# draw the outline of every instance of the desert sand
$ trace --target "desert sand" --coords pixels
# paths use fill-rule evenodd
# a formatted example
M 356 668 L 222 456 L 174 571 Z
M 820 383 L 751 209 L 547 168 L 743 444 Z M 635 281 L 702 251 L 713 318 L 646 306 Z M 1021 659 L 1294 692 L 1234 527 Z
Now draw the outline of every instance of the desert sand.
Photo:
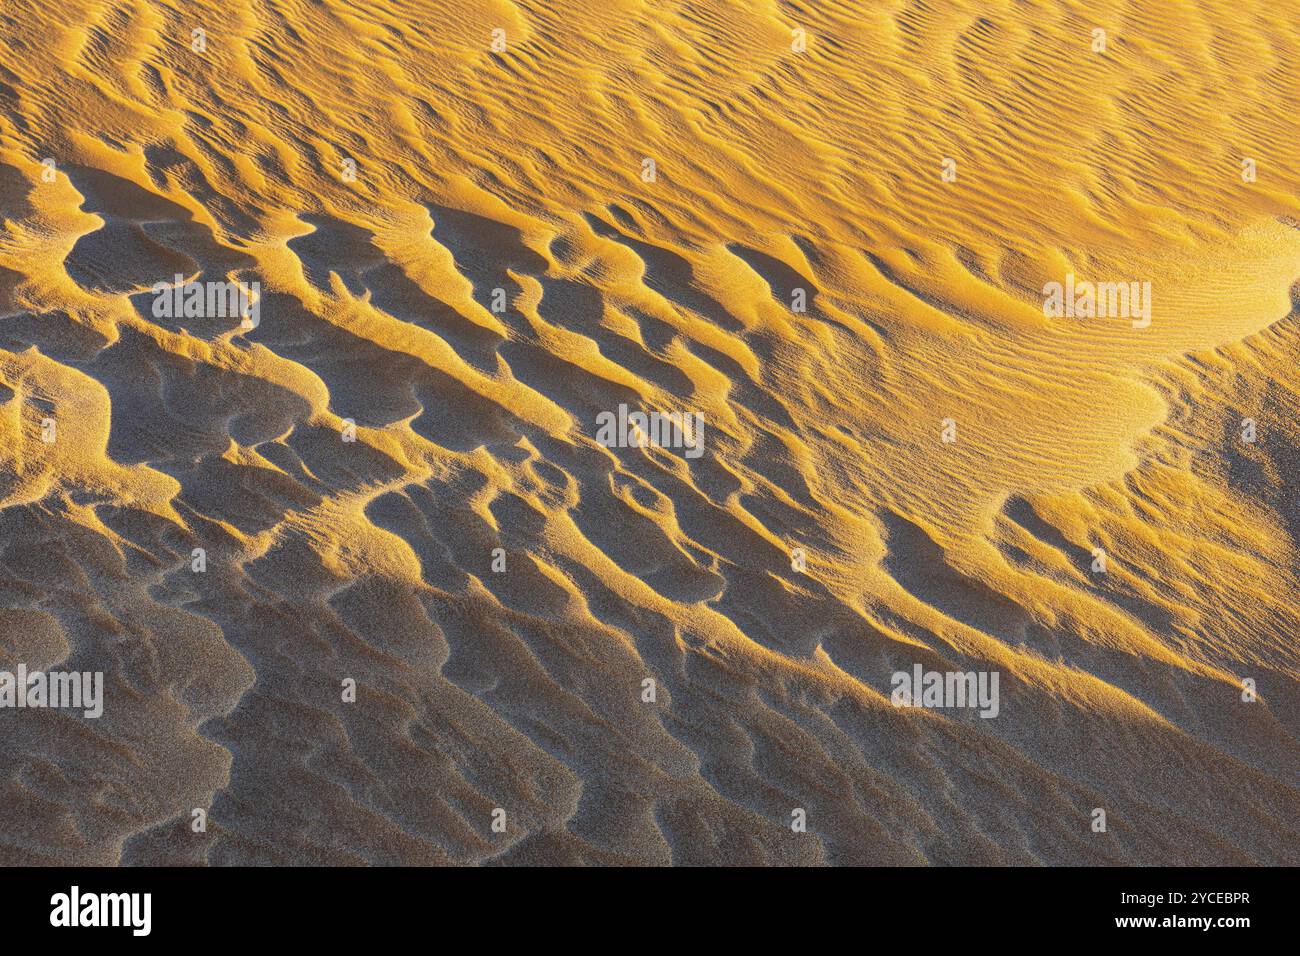
M 0 5 L 0 669 L 103 672 L 103 716 L 56 708 L 0 709 L 0 864 L 1295 864 L 1300 862 L 1300 457 L 1300 144 L 1300 18 L 1292 2 L 1120 2 L 592 0 L 63 0 Z M 914 669 L 998 674 L 999 712 L 897 705 L 890 679 Z M 597 418 L 620 409 L 702 415 L 702 450 L 597 441 Z M 1147 283 L 1149 316 L 1049 314 L 1044 289 L 1071 281 Z M 159 315 L 159 288 L 256 282 L 257 323 L 232 315 Z

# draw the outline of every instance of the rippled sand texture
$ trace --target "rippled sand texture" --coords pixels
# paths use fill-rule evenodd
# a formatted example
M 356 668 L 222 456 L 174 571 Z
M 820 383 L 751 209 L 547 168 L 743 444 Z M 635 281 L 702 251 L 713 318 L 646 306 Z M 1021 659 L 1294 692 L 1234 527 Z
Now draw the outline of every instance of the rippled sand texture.
M 0 711 L 0 861 L 7 863 L 1300 863 L 1300 654 L 1297 641 L 1300 198 L 1300 16 L 1295 2 L 821 2 L 62 0 L 0 8 L 0 666 L 105 671 L 104 717 L 50 710 Z M 893 707 L 891 673 L 923 667 L 1000 673 L 1000 715 Z M 260 325 L 249 332 L 234 318 L 156 319 L 150 288 L 175 278 L 261 282 Z M 1152 282 L 1152 321 L 1044 317 L 1042 287 L 1065 277 Z M 598 444 L 595 416 L 618 407 L 704 413 L 705 454 Z

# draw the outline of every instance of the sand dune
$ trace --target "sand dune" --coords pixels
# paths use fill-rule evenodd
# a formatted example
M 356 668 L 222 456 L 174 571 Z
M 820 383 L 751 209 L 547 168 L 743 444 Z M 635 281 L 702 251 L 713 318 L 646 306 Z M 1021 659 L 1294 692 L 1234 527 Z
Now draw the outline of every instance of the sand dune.
M 0 709 L 0 862 L 33 863 L 1176 864 L 1300 862 L 1300 519 L 1296 515 L 1300 405 L 1299 31 L 1294 9 L 1273 3 L 697 2 L 72 0 L 0 11 L 0 669 L 102 671 L 104 712 Z M 896 704 L 891 676 L 915 667 L 1000 675 L 998 715 Z M 702 415 L 701 448 L 609 445 L 597 426 L 619 410 Z M 1148 283 L 1148 315 L 1050 315 L 1045 289 L 1074 281 Z M 159 310 L 160 295 L 256 282 L 256 322 L 237 312 Z

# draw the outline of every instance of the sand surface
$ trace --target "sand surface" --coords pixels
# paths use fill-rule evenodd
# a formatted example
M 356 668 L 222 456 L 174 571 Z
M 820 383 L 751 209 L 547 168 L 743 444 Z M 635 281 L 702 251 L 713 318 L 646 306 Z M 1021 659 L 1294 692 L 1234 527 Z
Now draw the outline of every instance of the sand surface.
M 0 710 L 0 863 L 181 864 L 1075 864 L 1300 863 L 1300 455 L 1300 69 L 1300 9 L 1289 0 L 1179 2 L 571 0 L 65 0 L 0 4 L 0 667 L 103 672 L 103 717 L 56 709 Z M 891 675 L 915 667 L 1000 675 L 1000 712 L 895 706 Z M 1067 278 L 1150 283 L 1151 322 L 1044 314 L 1044 285 Z M 602 444 L 597 417 L 618 408 L 703 415 L 703 451 Z M 259 318 L 156 315 L 154 287 L 188 281 L 259 283 Z

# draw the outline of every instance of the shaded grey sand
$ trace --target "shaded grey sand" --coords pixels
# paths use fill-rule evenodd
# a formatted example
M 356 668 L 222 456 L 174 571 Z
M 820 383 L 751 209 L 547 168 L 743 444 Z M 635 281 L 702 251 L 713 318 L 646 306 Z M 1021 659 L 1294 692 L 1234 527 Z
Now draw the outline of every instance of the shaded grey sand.
M 1015 13 L 936 20 L 907 4 L 869 37 L 849 28 L 853 4 L 811 11 L 808 59 L 789 61 L 791 13 L 694 4 L 645 22 L 590 5 L 385 9 L 238 3 L 234 12 L 76 1 L 47 12 L 5 11 L 0 28 L 0 668 L 102 672 L 103 717 L 66 709 L 0 709 L 0 864 L 1295 864 L 1300 861 L 1300 666 L 1295 638 L 1300 325 L 1288 305 L 1297 241 L 1274 217 L 1300 189 L 1237 197 L 1205 171 L 1167 185 L 1156 231 L 1149 185 L 1126 176 L 1129 140 L 1187 162 L 1185 144 L 1155 137 L 1194 109 L 1241 120 L 1276 151 L 1292 89 L 1260 117 L 1233 98 L 1230 84 L 1176 79 L 1193 103 L 1132 105 L 1128 83 L 1155 83 L 1161 30 L 1135 23 L 1109 72 L 1046 10 L 1044 41 L 1020 41 Z M 1103 274 L 1152 276 L 1164 310 L 1151 329 L 1046 322 L 1036 289 L 1075 260 Z M 913 668 L 999 674 L 998 714 L 895 706 L 892 678 Z M 594 423 L 619 406 L 704 415 L 704 450 L 602 446 Z M 259 282 L 259 324 L 231 315 L 158 316 L 154 284 Z M 1044 147 L 1035 118 L 1077 101 L 1105 117 L 1114 153 L 1092 165 Z M 957 191 L 935 198 L 941 145 L 968 140 Z M 992 116 L 988 87 L 1034 81 L 1037 98 Z M 500 55 L 455 26 L 501 21 L 512 42 Z M 910 83 L 953 74 L 959 103 L 913 96 Z M 210 27 L 207 60 L 189 48 L 192 23 Z M 1240 72 L 1250 45 L 1227 38 L 1224 57 Z M 658 157 L 659 179 L 641 179 L 643 153 Z M 1051 77 L 1082 77 L 1058 98 Z

